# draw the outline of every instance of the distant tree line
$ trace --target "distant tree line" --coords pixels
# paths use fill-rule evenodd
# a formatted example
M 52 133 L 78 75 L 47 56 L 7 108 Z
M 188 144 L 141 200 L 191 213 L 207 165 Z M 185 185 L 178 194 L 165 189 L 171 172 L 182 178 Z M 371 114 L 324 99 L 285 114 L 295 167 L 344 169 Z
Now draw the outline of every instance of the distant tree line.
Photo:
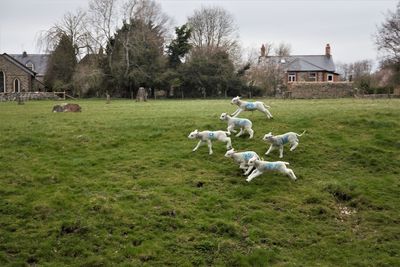
M 237 39 L 237 30 L 232 15 L 218 7 L 204 7 L 195 11 L 185 24 L 175 28 L 174 37 L 170 32 L 170 18 L 162 12 L 160 5 L 152 0 L 129 0 L 118 7 L 116 0 L 91 0 L 87 11 L 79 10 L 74 13 L 67 13 L 61 21 L 42 34 L 40 41 L 51 54 L 48 71 L 45 77 L 45 84 L 54 90 L 68 90 L 75 95 L 84 96 L 103 96 L 107 93 L 119 97 L 133 97 L 140 86 L 147 88 L 150 96 L 157 90 L 164 90 L 169 97 L 224 97 L 247 93 L 249 89 L 244 78 L 239 59 L 240 55 Z M 122 12 L 117 11 L 122 8 Z
M 238 32 L 232 15 L 220 7 L 203 7 L 194 11 L 185 24 L 175 28 L 175 33 L 171 31 L 171 19 L 161 9 L 160 5 L 153 0 L 126 0 L 123 4 L 116 0 L 90 0 L 88 9 L 65 13 L 63 18 L 49 29 L 41 34 L 40 43 L 51 55 L 45 81 L 46 86 L 56 91 L 66 90 L 75 95 L 84 97 L 112 95 L 118 97 L 134 97 L 139 87 L 145 87 L 152 97 L 158 90 L 170 97 L 224 97 L 240 95 L 254 96 L 263 95 L 274 95 L 280 90 L 284 89 L 284 71 L 278 62 L 261 60 L 260 58 L 274 55 L 283 57 L 291 54 L 291 45 L 284 43 L 277 44 L 267 43 L 262 46 L 261 51 L 252 51 L 244 61 L 238 42 Z M 378 26 L 375 42 L 381 56 L 380 67 L 373 73 L 373 62 L 369 60 L 361 60 L 353 63 L 337 64 L 337 69 L 343 80 L 353 81 L 355 87 L 368 93 L 389 92 L 400 84 L 400 1 L 396 9 L 387 13 L 384 22 Z

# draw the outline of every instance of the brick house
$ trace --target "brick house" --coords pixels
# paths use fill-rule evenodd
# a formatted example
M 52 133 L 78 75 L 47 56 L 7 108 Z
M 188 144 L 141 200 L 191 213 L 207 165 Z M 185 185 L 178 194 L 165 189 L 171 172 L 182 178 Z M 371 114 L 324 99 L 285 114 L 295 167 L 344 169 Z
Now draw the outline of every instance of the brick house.
M 0 54 L 0 93 L 30 92 L 35 91 L 39 91 L 44 89 L 43 78 L 47 68 L 47 63 L 50 55 L 29 55 L 25 52 L 22 54 L 15 54 L 11 55 L 6 53 Z
M 283 84 L 290 85 L 291 83 L 302 82 L 328 82 L 333 83 L 340 82 L 339 75 L 336 71 L 335 65 L 331 53 L 331 49 L 328 43 L 325 48 L 325 55 L 301 55 L 279 56 L 265 56 L 265 48 L 261 47 L 261 55 L 260 60 L 265 60 L 277 64 L 285 72 Z

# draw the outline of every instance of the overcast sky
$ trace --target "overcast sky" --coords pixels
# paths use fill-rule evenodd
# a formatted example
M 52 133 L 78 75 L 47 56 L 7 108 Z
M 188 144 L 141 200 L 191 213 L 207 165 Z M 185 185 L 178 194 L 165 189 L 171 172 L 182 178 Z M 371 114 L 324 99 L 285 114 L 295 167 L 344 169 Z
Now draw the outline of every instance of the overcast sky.
M 228 1 L 203 1 L 165 0 L 156 1 L 161 4 L 164 12 L 173 18 L 175 26 L 184 24 L 188 16 L 192 15 L 194 10 L 204 6 L 219 6 L 225 8 L 234 16 L 238 29 L 239 36 L 242 46 L 247 49 L 254 48 L 258 50 L 262 43 L 269 42 L 277 43 L 282 42 L 291 44 L 293 54 L 324 54 L 325 43 L 330 43 L 333 57 L 336 62 L 352 62 L 363 59 L 369 59 L 376 60 L 377 54 L 372 35 L 376 32 L 376 26 L 382 22 L 388 10 L 394 10 L 398 0 L 311 0 L 307 1 L 299 0 L 269 0 L 247 1 L 242 0 Z M 68 11 L 72 12 L 79 8 L 87 8 L 88 0 L 0 0 L 0 53 L 20 53 L 24 51 L 31 53 L 39 53 L 36 43 L 36 38 L 39 31 L 48 29 Z

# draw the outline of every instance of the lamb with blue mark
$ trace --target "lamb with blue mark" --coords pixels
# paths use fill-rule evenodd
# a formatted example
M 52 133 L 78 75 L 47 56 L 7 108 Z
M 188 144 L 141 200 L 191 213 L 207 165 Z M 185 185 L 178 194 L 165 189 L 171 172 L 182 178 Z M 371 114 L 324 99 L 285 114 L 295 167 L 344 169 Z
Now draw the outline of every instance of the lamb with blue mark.
M 225 157 L 232 158 L 235 162 L 239 164 L 239 168 L 244 170 L 244 175 L 247 175 L 253 170 L 254 166 L 250 166 L 249 167 L 248 162 L 252 157 L 257 157 L 255 158 L 259 159 L 259 157 L 256 152 L 253 151 L 237 152 L 232 148 L 232 149 L 227 151 L 225 155 Z
M 206 130 L 200 132 L 196 129 L 195 131 L 191 132 L 188 136 L 189 139 L 201 139 L 193 150 L 193 152 L 197 150 L 200 146 L 206 142 L 207 142 L 209 150 L 209 155 L 213 154 L 212 147 L 212 140 L 217 140 L 222 142 L 226 142 L 226 148 L 227 150 L 232 148 L 231 139 L 228 135 L 230 135 L 230 133 L 229 132 L 221 131 L 210 131 Z
M 298 134 L 294 132 L 290 132 L 280 135 L 273 136 L 272 132 L 268 132 L 270 133 L 264 135 L 263 140 L 264 141 L 271 143 L 271 144 L 265 155 L 267 155 L 276 148 L 279 148 L 280 156 L 278 157 L 283 158 L 283 149 L 285 144 L 289 143 L 291 146 L 290 151 L 291 151 L 295 150 L 299 143 L 299 141 L 298 137 L 302 136 L 306 131 L 305 130 L 302 134 Z
M 238 108 L 235 112 L 231 114 L 232 118 L 237 116 L 243 111 L 253 111 L 257 110 L 265 114 L 268 119 L 274 118 L 273 117 L 269 110 L 268 111 L 269 106 L 260 101 L 251 102 L 247 101 L 241 100 L 239 96 L 236 97 L 235 97 L 231 100 L 231 104 L 239 106 L 238 107 Z
M 248 182 L 261 175 L 265 172 L 271 171 L 280 172 L 280 173 L 288 175 L 291 179 L 296 180 L 297 178 L 294 173 L 292 169 L 289 168 L 285 165 L 290 165 L 288 164 L 290 163 L 281 161 L 271 162 L 261 160 L 256 157 L 252 157 L 248 162 L 248 165 L 251 166 L 255 167 L 255 170 L 250 174 L 246 180 Z
M 227 121 L 228 126 L 227 130 L 230 134 L 232 132 L 236 133 L 237 131 L 233 129 L 236 127 L 240 127 L 240 132 L 235 136 L 237 137 L 241 136 L 246 130 L 249 134 L 250 135 L 249 139 L 253 138 L 254 132 L 252 129 L 252 123 L 250 120 L 243 118 L 235 118 L 230 116 L 226 113 L 222 113 L 220 117 L 220 120 Z

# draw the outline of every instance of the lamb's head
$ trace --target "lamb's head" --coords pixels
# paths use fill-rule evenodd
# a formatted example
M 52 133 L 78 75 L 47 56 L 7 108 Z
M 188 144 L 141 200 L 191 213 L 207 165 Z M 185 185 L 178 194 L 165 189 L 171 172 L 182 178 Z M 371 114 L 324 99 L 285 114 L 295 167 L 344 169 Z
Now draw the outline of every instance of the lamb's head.
M 228 114 L 226 113 L 222 113 L 220 117 L 220 120 L 228 120 Z
M 198 135 L 199 131 L 197 129 L 195 130 L 188 135 L 188 138 L 191 139 L 196 139 Z
M 235 97 L 231 100 L 231 104 L 238 104 L 238 103 L 240 99 L 240 97 L 238 96 L 236 97 Z
M 225 153 L 225 157 L 229 157 L 228 158 L 232 157 L 235 152 L 233 148 L 229 150 Z
M 247 164 L 250 166 L 254 166 L 257 159 L 258 159 L 257 156 L 253 156 L 253 157 L 249 159 Z
M 264 141 L 271 141 L 274 136 L 273 136 L 272 132 L 268 132 L 270 133 L 264 135 L 263 140 Z

